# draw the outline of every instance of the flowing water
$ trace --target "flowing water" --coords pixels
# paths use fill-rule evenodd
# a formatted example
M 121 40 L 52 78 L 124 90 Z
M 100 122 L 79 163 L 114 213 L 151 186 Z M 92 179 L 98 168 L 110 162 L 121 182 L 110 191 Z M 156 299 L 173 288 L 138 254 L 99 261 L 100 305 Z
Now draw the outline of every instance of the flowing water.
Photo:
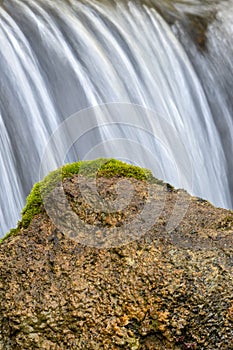
M 91 107 L 95 109 L 93 124 L 88 125 L 88 113 L 80 116 L 80 124 L 76 125 L 79 138 L 65 159 L 58 153 L 51 155 L 48 171 L 66 162 L 95 157 L 118 157 L 142 166 L 149 166 L 157 176 L 198 196 L 206 198 L 218 206 L 232 208 L 233 181 L 231 177 L 233 166 L 231 156 L 233 148 L 232 116 L 233 106 L 231 95 L 233 82 L 232 44 L 232 27 L 233 1 L 217 3 L 205 1 L 149 1 L 144 3 L 129 1 L 101 1 L 3 0 L 0 6 L 0 168 L 1 175 L 0 184 L 1 193 L 0 206 L 0 231 L 2 235 L 15 226 L 30 189 L 39 178 L 41 159 L 48 140 L 59 125 L 73 114 Z M 149 164 L 141 152 L 135 152 L 139 143 L 156 159 Z M 133 119 L 128 117 L 132 110 L 128 106 L 132 106 L 141 116 L 140 122 L 133 127 Z M 193 24 L 195 18 L 201 21 L 208 15 L 210 19 L 202 31 Z M 96 110 L 94 106 L 108 104 L 106 108 L 111 111 L 111 118 L 107 118 L 102 109 Z M 179 142 L 183 145 L 189 164 L 181 159 L 184 152 L 179 150 Z M 117 120 L 116 112 L 125 113 L 125 122 Z M 64 135 L 64 150 L 69 142 L 69 130 Z M 159 124 L 160 133 L 153 137 L 154 129 Z

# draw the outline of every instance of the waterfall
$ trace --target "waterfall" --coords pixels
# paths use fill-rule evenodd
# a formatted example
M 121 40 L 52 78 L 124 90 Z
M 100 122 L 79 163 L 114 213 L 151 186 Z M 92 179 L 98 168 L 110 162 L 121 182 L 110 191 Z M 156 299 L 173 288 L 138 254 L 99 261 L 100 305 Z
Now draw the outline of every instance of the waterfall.
M 172 11 L 177 11 L 177 17 L 170 26 L 156 5 L 157 1 L 143 3 L 131 1 L 107 2 L 88 0 L 83 1 L 17 0 L 4 0 L 0 6 L 0 70 L 1 74 L 0 93 L 0 163 L 1 179 L 0 228 L 1 236 L 17 224 L 26 197 L 34 183 L 39 180 L 40 163 L 48 141 L 59 126 L 73 115 L 84 112 L 80 117 L 77 133 L 83 132 L 72 146 L 65 159 L 56 152 L 52 155 L 48 171 L 68 161 L 97 157 L 118 157 L 138 165 L 151 168 L 154 175 L 178 187 L 183 187 L 191 193 L 209 200 L 216 205 L 228 208 L 232 207 L 231 194 L 233 190 L 233 181 L 230 176 L 233 165 L 231 158 L 233 144 L 232 131 L 232 103 L 231 99 L 233 67 L 231 60 L 231 31 L 229 9 L 233 12 L 233 4 L 229 0 L 227 11 L 224 4 L 213 4 L 216 16 L 205 32 L 207 49 L 200 51 L 187 33 L 182 19 L 187 9 L 195 13 L 196 6 L 175 2 Z M 190 164 L 192 177 L 187 176 L 187 162 L 182 161 L 179 145 L 183 145 Z M 154 160 L 148 163 L 148 157 L 144 157 L 141 151 L 136 153 L 137 145 L 143 145 Z M 137 125 L 133 127 L 133 118 L 128 116 L 132 111 L 141 116 Z M 61 142 L 61 147 L 68 148 L 70 129 Z M 93 127 L 87 123 L 91 107 L 95 120 Z M 118 113 L 125 113 L 125 117 L 116 123 Z M 159 129 L 159 134 L 153 135 Z

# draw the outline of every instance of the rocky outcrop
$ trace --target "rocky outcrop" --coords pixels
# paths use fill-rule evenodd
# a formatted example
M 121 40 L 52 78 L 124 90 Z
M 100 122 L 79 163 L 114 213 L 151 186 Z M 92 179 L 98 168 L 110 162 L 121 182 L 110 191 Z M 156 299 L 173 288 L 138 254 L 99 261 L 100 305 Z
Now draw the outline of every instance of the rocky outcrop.
M 147 175 L 144 179 L 141 170 L 133 167 L 127 168 L 121 162 L 110 163 L 95 179 L 85 173 L 81 175 L 70 170 L 63 177 L 63 186 L 55 181 L 46 195 L 33 206 L 33 195 L 27 205 L 26 216 L 28 210 L 34 210 L 31 218 L 0 243 L 0 349 L 57 349 L 94 349 L 154 349 L 233 349 L 233 247 L 233 213 L 227 210 L 214 208 L 210 203 L 188 195 L 183 191 L 174 189 L 170 186 L 154 180 Z M 104 205 L 100 207 L 101 198 L 115 206 L 120 196 L 121 207 L 108 211 Z M 72 212 L 79 217 L 80 221 L 74 221 Z M 143 220 L 146 228 L 144 233 L 142 224 Z M 143 208 L 148 208 L 142 216 Z M 61 195 L 61 189 L 66 199 Z

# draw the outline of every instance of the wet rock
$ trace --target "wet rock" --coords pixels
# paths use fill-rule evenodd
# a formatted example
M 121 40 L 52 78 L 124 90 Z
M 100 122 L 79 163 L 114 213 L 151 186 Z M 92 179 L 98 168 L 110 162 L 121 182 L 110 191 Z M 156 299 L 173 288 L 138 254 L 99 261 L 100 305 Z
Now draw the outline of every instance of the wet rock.
M 78 178 L 75 174 L 63 181 L 63 188 L 67 201 L 60 197 L 60 185 L 51 191 L 50 204 L 56 204 L 51 212 L 66 213 L 57 226 L 54 217 L 50 218 L 42 204 L 39 214 L 35 215 L 28 228 L 20 230 L 3 241 L 0 246 L 0 350 L 27 349 L 94 349 L 143 349 L 217 349 L 226 350 L 233 349 L 233 257 L 233 212 L 215 208 L 211 204 L 198 198 L 190 197 L 186 193 L 155 182 L 148 184 L 145 180 L 130 179 L 134 191 L 127 196 L 123 196 L 122 210 L 105 212 L 95 206 L 96 192 L 89 189 L 97 188 L 100 196 L 108 203 L 112 203 L 118 199 L 117 184 L 123 177 L 116 176 L 94 179 Z M 147 213 L 148 220 L 154 216 L 154 223 L 144 232 L 134 232 L 136 226 L 125 228 L 125 222 L 132 223 L 147 205 L 147 201 L 158 205 Z M 178 203 L 178 198 L 182 193 L 186 195 L 183 216 L 174 228 L 169 231 L 167 225 Z M 67 210 L 68 205 L 88 230 L 82 233 Z M 128 196 L 130 203 L 124 203 Z M 128 235 L 126 241 L 124 235 Z M 158 206 L 160 211 L 156 212 Z

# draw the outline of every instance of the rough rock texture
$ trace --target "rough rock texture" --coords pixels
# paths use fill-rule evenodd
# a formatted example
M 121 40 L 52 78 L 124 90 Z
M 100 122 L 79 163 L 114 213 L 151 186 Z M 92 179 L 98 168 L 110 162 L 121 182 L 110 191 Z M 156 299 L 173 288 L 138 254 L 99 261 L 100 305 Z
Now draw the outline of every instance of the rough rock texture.
M 150 195 L 145 181 L 131 179 L 131 184 L 135 190 L 128 206 L 122 211 L 105 213 L 91 207 L 90 188 L 95 185 L 92 179 L 85 188 L 85 178 L 82 179 L 83 186 L 82 193 L 89 195 L 89 205 L 80 192 L 78 176 L 74 175 L 64 181 L 64 190 L 74 212 L 92 228 L 89 239 L 74 224 L 64 208 L 67 204 L 60 197 L 59 186 L 53 191 L 52 200 L 56 205 L 55 209 L 61 219 L 59 226 L 50 219 L 45 210 L 41 207 L 41 213 L 35 216 L 29 227 L 3 241 L 0 246 L 0 349 L 6 350 L 45 349 L 83 349 L 87 350 L 108 349 L 154 350 L 159 349 L 233 349 L 233 283 L 232 279 L 233 263 L 233 212 L 215 208 L 205 201 L 189 196 L 182 191 L 177 191 L 166 185 L 150 184 Z M 130 236 L 130 224 L 141 212 L 147 201 L 155 203 L 161 210 L 158 215 L 155 207 L 146 213 L 148 220 L 155 217 L 154 224 L 147 232 L 131 232 L 132 240 Z M 109 179 L 99 177 L 97 186 L 100 195 L 108 200 L 117 199 L 116 184 L 120 178 L 116 176 Z M 184 211 L 188 200 L 189 207 L 180 224 L 170 232 L 166 229 L 176 203 Z M 70 237 L 77 235 L 75 240 L 60 232 L 61 223 L 71 223 Z M 177 200 L 180 195 L 184 196 L 184 202 Z M 127 229 L 123 230 L 126 221 L 129 225 Z M 124 239 L 124 234 L 128 235 L 127 243 Z

